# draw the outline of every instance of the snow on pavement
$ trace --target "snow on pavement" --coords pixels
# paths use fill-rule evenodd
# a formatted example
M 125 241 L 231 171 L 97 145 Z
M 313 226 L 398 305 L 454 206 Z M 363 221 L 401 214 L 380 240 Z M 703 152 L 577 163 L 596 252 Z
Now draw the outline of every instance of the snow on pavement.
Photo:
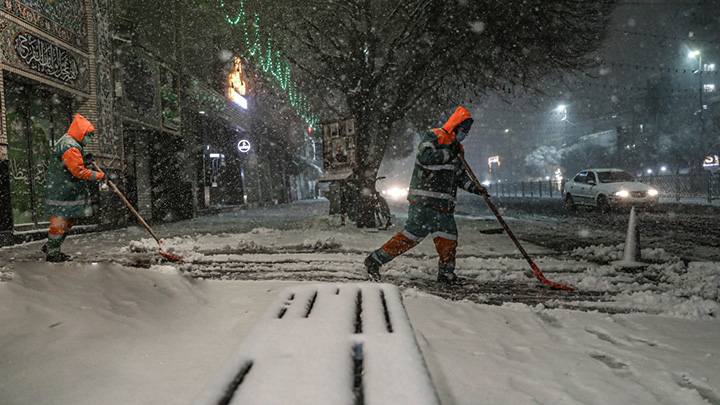
M 79 235 L 68 238 L 69 246 L 82 255 L 75 263 L 52 265 L 31 261 L 39 242 L 1 249 L 0 256 L 14 261 L 0 263 L 8 280 L 0 284 L 0 403 L 7 404 L 133 404 L 190 403 L 252 329 L 282 289 L 314 280 L 364 281 L 362 258 L 393 234 L 338 227 L 333 216 L 316 215 L 298 219 L 300 225 L 279 225 L 275 220 L 282 212 L 244 231 L 208 219 L 209 226 L 185 227 L 166 240 L 167 250 L 183 255 L 189 263 L 153 265 L 148 269 L 117 265 L 122 257 L 141 256 L 156 251 L 155 241 L 132 229 L 106 234 L 102 253 L 114 258 L 110 264 L 92 264 L 97 236 Z M 548 308 L 514 303 L 497 306 L 445 300 L 413 288 L 403 289 L 405 305 L 442 404 L 514 403 L 641 404 L 720 404 L 720 357 L 718 310 L 720 279 L 720 262 L 683 262 L 658 249 L 641 252 L 654 263 L 642 273 L 625 273 L 605 264 L 622 253 L 622 246 L 593 246 L 566 256 L 529 244 L 525 246 L 549 279 L 566 282 L 582 290 L 614 293 L 615 305 L 631 313 L 616 314 Z M 462 218 L 460 224 L 459 274 L 480 281 L 511 281 L 533 285 L 537 282 L 526 274 L 527 263 L 514 250 L 506 235 L 486 235 L 475 231 L 490 224 L 485 218 Z M 427 241 L 382 269 L 383 274 L 425 280 L 433 278 L 437 259 L 432 243 Z M 249 276 L 267 280 L 193 278 L 210 266 L 220 269 L 243 261 L 252 266 Z
M 640 314 L 611 315 L 564 310 L 548 310 L 515 304 L 498 307 L 481 306 L 466 302 L 450 302 L 433 297 L 421 296 L 410 298 L 406 296 L 406 306 L 443 403 L 486 404 L 688 404 L 719 403 L 717 388 L 720 384 L 720 346 L 716 343 L 720 326 L 717 321 L 700 321 Z
M 169 238 L 164 242 L 165 250 L 184 258 L 186 263 L 177 267 L 187 274 L 200 278 L 209 277 L 228 279 L 280 279 L 365 280 L 366 276 L 362 261 L 367 254 L 383 244 L 399 227 L 390 232 L 369 231 L 339 226 L 339 220 L 330 216 L 316 216 L 291 229 L 256 228 L 244 233 L 222 233 Z M 643 259 L 653 262 L 642 272 L 626 272 L 607 264 L 620 258 L 623 252 L 623 243 L 613 246 L 600 245 L 577 249 L 568 257 L 533 244 L 522 244 L 549 279 L 570 285 L 581 291 L 613 294 L 612 301 L 599 304 L 584 302 L 577 305 L 591 309 L 601 306 L 626 312 L 637 311 L 692 318 L 701 317 L 715 318 L 720 312 L 720 263 L 696 262 L 684 263 L 678 258 L 658 248 L 642 250 Z M 512 282 L 532 286 L 538 283 L 529 271 L 528 265 L 505 234 L 483 234 L 477 230 L 487 226 L 487 219 L 466 217 L 459 220 L 460 240 L 457 256 L 457 272 L 461 277 L 480 282 Z M 435 279 L 437 270 L 437 255 L 433 244 L 428 240 L 382 268 L 381 274 L 397 279 L 430 281 Z M 151 238 L 132 241 L 120 250 L 125 253 L 150 253 L 157 251 L 157 243 Z
M 0 285 L 0 404 L 127 404 L 190 403 L 247 335 L 281 290 L 294 282 L 189 280 L 168 267 L 145 269 L 83 265 L 34 265 L 18 270 L 11 281 Z M 716 319 L 690 319 L 644 314 L 612 315 L 510 304 L 502 307 L 446 301 L 409 288 L 404 294 L 404 303 L 442 402 L 462 404 L 490 403 L 679 404 L 717 403 L 720 383 L 720 347 L 717 343 L 720 327 Z

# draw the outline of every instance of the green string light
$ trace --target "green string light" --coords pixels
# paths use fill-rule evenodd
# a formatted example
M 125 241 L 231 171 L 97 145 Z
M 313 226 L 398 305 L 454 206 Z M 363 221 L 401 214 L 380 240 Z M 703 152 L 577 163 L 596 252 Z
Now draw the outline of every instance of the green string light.
M 241 24 L 245 44 L 248 54 L 254 58 L 263 71 L 271 75 L 278 82 L 280 86 L 287 94 L 291 105 L 295 110 L 297 115 L 301 117 L 311 128 L 318 122 L 318 117 L 310 110 L 306 96 L 297 90 L 296 82 L 291 79 L 290 68 L 289 63 L 281 55 L 280 50 L 274 50 L 270 33 L 267 34 L 267 38 L 264 49 L 260 44 L 261 36 L 259 29 L 260 18 L 257 12 L 253 14 L 254 26 L 252 40 L 247 23 L 247 17 L 243 1 L 240 2 L 240 11 L 234 19 L 230 15 L 226 14 L 226 19 L 228 23 L 234 26 Z M 225 8 L 225 3 L 221 0 L 220 4 L 222 8 Z

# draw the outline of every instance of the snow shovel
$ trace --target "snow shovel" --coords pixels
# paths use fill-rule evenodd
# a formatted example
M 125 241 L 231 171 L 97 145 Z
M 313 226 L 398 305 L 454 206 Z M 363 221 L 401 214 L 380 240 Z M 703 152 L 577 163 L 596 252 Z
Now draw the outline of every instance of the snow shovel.
M 533 271 L 535 276 L 538 280 L 551 287 L 557 289 L 572 291 L 575 290 L 571 287 L 548 280 L 533 261 L 512 232 L 492 202 L 487 194 L 483 194 L 485 201 L 500 223 L 508 235 L 530 265 Z M 466 170 L 478 188 L 482 186 L 465 159 L 463 155 L 458 155 Z
M 180 258 L 164 252 L 162 250 L 162 240 L 160 239 L 143 219 L 113 182 L 106 177 L 108 184 L 112 187 L 115 192 L 144 226 L 156 241 L 159 246 L 158 253 L 167 259 L 180 262 L 184 262 L 184 260 Z M 95 162 L 92 162 L 92 164 L 98 172 L 105 174 Z

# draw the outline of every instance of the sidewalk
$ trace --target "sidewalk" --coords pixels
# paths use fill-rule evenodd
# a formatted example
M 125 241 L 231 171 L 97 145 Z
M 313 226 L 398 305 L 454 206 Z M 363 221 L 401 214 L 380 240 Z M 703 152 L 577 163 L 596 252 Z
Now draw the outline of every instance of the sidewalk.
M 157 232 L 175 252 L 189 260 L 186 264 L 150 262 L 158 246 L 143 228 L 134 227 L 110 232 L 69 236 L 67 253 L 79 255 L 77 261 L 61 264 L 44 264 L 38 241 L 0 249 L 6 281 L 0 283 L 0 401 L 9 405 L 33 403 L 77 404 L 191 403 L 249 334 L 283 289 L 313 283 L 364 280 L 363 258 L 401 228 L 401 222 L 384 232 L 339 226 L 339 218 L 328 216 L 326 202 L 316 201 L 215 215 L 158 227 Z M 609 292 L 617 298 L 616 306 L 629 313 L 614 314 L 562 309 L 511 302 L 496 306 L 442 299 L 413 287 L 400 288 L 409 319 L 442 404 L 592 404 L 614 403 L 703 404 L 718 399 L 720 347 L 714 343 L 719 332 L 717 292 L 720 281 L 717 263 L 684 263 L 672 260 L 654 265 L 646 275 L 655 281 L 643 283 L 645 274 L 628 274 L 526 243 L 526 248 L 545 272 L 580 289 Z M 460 217 L 459 275 L 503 287 L 509 284 L 545 288 L 525 273 L 528 265 L 505 235 L 477 232 L 498 227 L 493 217 L 479 215 Z M 437 271 L 437 255 L 431 240 L 427 240 L 380 270 L 382 274 L 405 280 L 431 280 Z M 227 276 L 203 279 L 192 275 L 200 268 Z M 118 264 L 119 260 L 145 260 L 148 268 Z M 352 379 L 352 368 L 347 368 L 346 380 Z M 95 262 L 111 256 L 112 262 Z M 298 398 L 315 396 L 300 392 Z M 595 248 L 596 253 L 613 249 Z M 319 365 L 328 359 L 316 358 Z

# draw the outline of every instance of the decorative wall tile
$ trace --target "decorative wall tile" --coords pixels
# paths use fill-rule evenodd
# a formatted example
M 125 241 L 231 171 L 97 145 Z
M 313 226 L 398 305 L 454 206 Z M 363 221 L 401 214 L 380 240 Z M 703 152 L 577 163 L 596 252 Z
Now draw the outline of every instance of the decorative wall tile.
M 110 26 L 111 13 L 109 0 L 93 0 L 94 19 L 95 25 L 95 55 L 97 103 L 98 114 L 97 125 L 99 136 L 100 152 L 117 155 L 121 152 L 119 146 L 121 142 L 114 124 L 114 86 L 112 72 L 112 48 Z
M 87 28 L 85 17 L 85 7 L 84 0 L 0 0 L 0 10 L 7 12 L 45 32 L 54 36 L 74 47 L 88 51 Z
M 50 40 L 35 33 L 29 32 L 5 19 L 0 18 L 0 37 L 3 60 L 7 65 L 26 72 L 41 76 L 52 81 L 89 94 L 90 90 L 89 59 L 78 53 L 58 45 Z

